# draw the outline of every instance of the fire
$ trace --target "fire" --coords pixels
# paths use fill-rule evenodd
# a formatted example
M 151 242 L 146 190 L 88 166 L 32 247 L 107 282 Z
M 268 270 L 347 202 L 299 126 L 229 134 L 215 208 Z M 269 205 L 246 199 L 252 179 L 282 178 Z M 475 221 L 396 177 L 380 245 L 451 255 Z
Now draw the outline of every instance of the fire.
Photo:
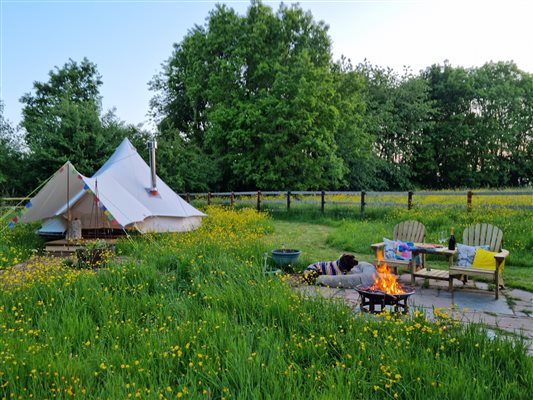
M 375 291 L 381 291 L 388 294 L 404 294 L 405 292 L 401 284 L 397 282 L 397 278 L 396 275 L 392 274 L 387 264 L 381 262 L 383 258 L 383 253 L 378 251 L 378 264 L 376 267 L 378 274 L 374 275 L 374 284 L 368 289 Z

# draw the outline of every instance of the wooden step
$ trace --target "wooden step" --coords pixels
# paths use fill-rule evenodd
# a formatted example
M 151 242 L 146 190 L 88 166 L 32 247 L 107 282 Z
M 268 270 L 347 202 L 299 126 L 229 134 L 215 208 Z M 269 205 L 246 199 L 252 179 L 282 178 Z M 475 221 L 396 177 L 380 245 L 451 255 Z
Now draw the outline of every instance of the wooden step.
M 95 239 L 84 239 L 73 242 L 62 239 L 60 240 L 56 240 L 45 243 L 45 252 L 54 255 L 67 255 L 75 253 L 77 249 L 81 249 L 86 247 L 87 243 L 93 242 Z M 107 243 L 112 245 L 116 243 L 118 239 L 99 239 L 104 241 Z

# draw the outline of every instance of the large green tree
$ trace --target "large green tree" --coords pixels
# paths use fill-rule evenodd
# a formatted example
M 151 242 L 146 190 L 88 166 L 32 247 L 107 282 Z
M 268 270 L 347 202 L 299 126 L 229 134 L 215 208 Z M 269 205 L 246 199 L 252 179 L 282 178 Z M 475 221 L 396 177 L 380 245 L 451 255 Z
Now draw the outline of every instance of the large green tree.
M 361 110 L 358 84 L 349 84 L 341 91 L 337 90 L 342 82 L 331 59 L 331 44 L 325 23 L 314 21 L 311 15 L 298 7 L 281 5 L 277 12 L 257 1 L 252 1 L 246 15 L 241 16 L 224 6 L 219 6 L 211 12 L 205 26 L 195 26 L 183 40 L 174 46 L 174 52 L 161 74 L 152 81 L 152 87 L 157 93 L 152 102 L 152 109 L 159 122 L 159 137 L 161 142 L 179 143 L 205 159 L 201 175 L 211 178 L 206 184 L 213 189 L 292 189 L 335 188 L 341 185 L 348 169 L 338 149 L 337 140 L 342 129 L 351 140 L 346 146 L 357 146 L 365 142 L 363 130 L 347 126 L 346 120 L 356 123 Z M 343 115 L 344 110 L 351 114 Z
M 78 63 L 70 59 L 63 67 L 49 72 L 49 80 L 45 82 L 34 82 L 34 92 L 25 94 L 21 99 L 23 105 L 23 119 L 21 124 L 25 131 L 25 139 L 30 152 L 28 159 L 29 189 L 49 176 L 65 161 L 70 160 L 84 174 L 91 174 L 100 167 L 123 137 L 131 133 L 111 112 L 101 115 L 101 98 L 99 92 L 102 81 L 96 65 L 85 59 Z

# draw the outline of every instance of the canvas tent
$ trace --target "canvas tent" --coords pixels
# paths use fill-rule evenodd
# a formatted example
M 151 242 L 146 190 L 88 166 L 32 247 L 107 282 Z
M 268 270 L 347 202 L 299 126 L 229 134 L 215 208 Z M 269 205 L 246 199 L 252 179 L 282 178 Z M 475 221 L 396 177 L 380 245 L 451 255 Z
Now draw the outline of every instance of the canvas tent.
M 151 180 L 151 170 L 127 138 L 118 147 L 105 164 L 90 178 L 80 175 L 70 162 L 65 163 L 39 192 L 26 205 L 22 212 L 11 223 L 42 220 L 43 224 L 40 232 L 44 234 L 55 233 L 64 233 L 67 229 L 68 221 L 80 220 L 83 229 L 136 229 L 143 233 L 150 232 L 179 232 L 192 230 L 198 227 L 204 214 L 190 205 L 165 184 L 160 178 L 156 176 L 157 194 L 150 194 Z

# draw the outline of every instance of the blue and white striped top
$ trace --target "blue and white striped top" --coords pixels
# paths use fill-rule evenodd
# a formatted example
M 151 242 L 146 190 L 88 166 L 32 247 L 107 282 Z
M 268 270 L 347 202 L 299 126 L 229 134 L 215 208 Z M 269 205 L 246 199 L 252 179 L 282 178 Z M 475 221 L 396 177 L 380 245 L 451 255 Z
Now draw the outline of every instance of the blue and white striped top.
M 340 259 L 339 259 L 335 261 L 322 262 L 318 262 L 310 265 L 304 270 L 304 275 L 314 271 L 318 272 L 322 275 L 344 275 L 339 266 L 340 264 Z

